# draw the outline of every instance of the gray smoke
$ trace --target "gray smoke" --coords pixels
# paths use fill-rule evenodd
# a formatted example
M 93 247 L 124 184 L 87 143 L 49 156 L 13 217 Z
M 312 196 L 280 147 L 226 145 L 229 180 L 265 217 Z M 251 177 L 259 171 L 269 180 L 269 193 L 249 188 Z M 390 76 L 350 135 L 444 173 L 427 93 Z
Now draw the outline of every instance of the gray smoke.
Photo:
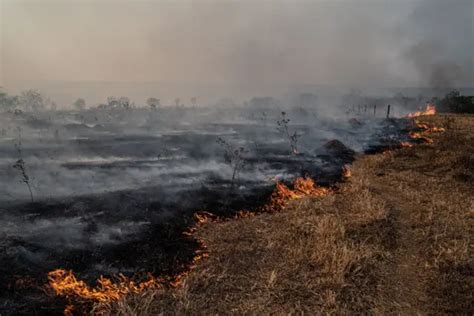
M 470 0 L 456 0 L 452 1 L 440 0 L 425 0 L 413 12 L 406 27 L 406 31 L 412 39 L 413 44 L 406 50 L 406 56 L 415 66 L 422 84 L 435 88 L 447 88 L 462 85 L 472 85 L 474 81 L 474 1 Z
M 61 1 L 6 1 L 3 6 L 3 85 L 13 94 L 17 88 L 38 88 L 62 105 L 70 104 L 78 97 L 86 98 L 88 104 L 97 104 L 110 95 L 125 95 L 142 104 L 148 96 L 158 96 L 164 104 L 172 104 L 176 96 L 189 103 L 189 98 L 196 96 L 200 104 L 227 96 L 241 100 L 260 95 L 281 95 L 287 92 L 317 85 L 343 87 L 346 92 L 352 87 L 468 86 L 473 84 L 473 0 L 418 0 L 270 1 L 136 1 L 113 2 L 102 0 L 76 2 L 72 5 Z

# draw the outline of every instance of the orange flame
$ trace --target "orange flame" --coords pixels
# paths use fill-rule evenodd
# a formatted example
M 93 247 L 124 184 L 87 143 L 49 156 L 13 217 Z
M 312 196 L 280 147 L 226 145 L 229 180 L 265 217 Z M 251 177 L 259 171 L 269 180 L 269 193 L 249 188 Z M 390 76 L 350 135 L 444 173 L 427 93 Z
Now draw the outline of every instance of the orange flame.
M 426 132 L 429 133 L 445 132 L 445 128 L 441 127 L 431 127 L 427 129 Z
M 162 284 L 162 281 L 152 277 L 145 281 L 137 283 L 120 274 L 118 283 L 101 276 L 96 287 L 90 287 L 83 280 L 78 280 L 71 270 L 58 269 L 48 273 L 49 284 L 56 293 L 57 295 L 84 301 L 93 301 L 105 303 L 118 300 L 124 296 L 131 293 L 140 293 L 147 289 L 154 288 L 160 288 Z M 66 310 L 71 310 L 71 306 L 66 306 Z
M 431 104 L 429 104 L 426 106 L 426 110 L 423 111 L 419 111 L 411 113 L 410 113 L 406 116 L 410 118 L 414 117 L 431 115 L 435 115 L 436 113 L 436 109 L 435 105 Z
M 191 270 L 195 268 L 197 264 L 200 260 L 209 256 L 204 240 L 196 237 L 199 246 L 191 263 L 186 267 L 186 271 L 174 277 L 172 280 L 158 279 L 150 275 L 148 280 L 138 283 L 121 274 L 119 275 L 118 282 L 114 282 L 110 279 L 101 276 L 97 282 L 97 286 L 93 287 L 89 286 L 83 280 L 78 280 L 71 270 L 58 269 L 48 273 L 48 279 L 50 287 L 55 291 L 56 295 L 72 299 L 79 303 L 88 302 L 94 302 L 105 303 L 116 301 L 129 294 L 138 294 L 148 289 L 160 289 L 166 282 L 174 287 L 179 286 Z M 321 197 L 330 193 L 330 189 L 317 186 L 311 178 L 307 177 L 297 179 L 292 183 L 293 189 L 291 189 L 284 184 L 279 182 L 276 183 L 276 187 L 271 196 L 269 203 L 260 210 L 270 212 L 276 212 L 282 210 L 290 200 L 295 200 L 306 196 Z M 205 212 L 194 213 L 195 224 L 188 228 L 183 234 L 192 236 L 197 229 L 204 224 L 211 221 L 218 223 L 221 219 L 211 213 Z M 252 216 L 256 213 L 244 210 L 237 213 L 236 218 L 248 217 Z M 65 307 L 64 315 L 72 315 L 75 306 L 70 304 Z
M 64 308 L 63 315 L 66 316 L 72 316 L 74 315 L 73 312 L 75 308 L 74 305 L 70 304 L 68 305 L 66 305 L 65 310 Z
M 352 176 L 352 172 L 350 168 L 346 165 L 343 168 L 343 174 L 342 174 L 345 179 L 346 177 L 346 179 L 351 177 Z
M 445 128 L 441 127 L 431 126 L 431 128 L 428 124 L 420 122 L 421 121 L 415 120 L 414 120 L 416 127 L 417 127 L 424 130 L 424 132 L 429 133 L 445 132 Z
M 425 136 L 418 132 L 410 132 L 409 135 L 412 139 L 422 140 L 427 143 L 433 143 L 433 139 L 430 138 Z
M 413 144 L 409 142 L 403 141 L 399 144 L 403 147 L 413 147 Z
M 264 207 L 264 211 L 273 212 L 281 211 L 286 205 L 289 201 L 294 200 L 300 199 L 306 196 L 321 197 L 330 193 L 330 189 L 317 186 L 313 179 L 309 177 L 298 177 L 293 183 L 293 189 L 290 189 L 287 185 L 277 181 L 275 191 L 272 193 L 269 204 Z

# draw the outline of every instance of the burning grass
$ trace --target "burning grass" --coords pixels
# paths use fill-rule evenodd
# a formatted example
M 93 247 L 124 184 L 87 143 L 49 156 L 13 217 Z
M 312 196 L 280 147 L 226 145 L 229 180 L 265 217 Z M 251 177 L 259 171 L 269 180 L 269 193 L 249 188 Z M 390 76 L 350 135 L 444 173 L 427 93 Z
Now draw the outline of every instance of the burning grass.
M 269 212 L 275 212 L 283 210 L 289 201 L 298 200 L 304 197 L 322 197 L 327 195 L 330 193 L 330 189 L 323 187 L 318 187 L 312 178 L 308 177 L 300 177 L 293 182 L 292 189 L 283 183 L 277 181 L 275 189 L 271 196 L 269 203 L 263 207 L 263 210 Z
M 398 151 L 363 157 L 344 172 L 347 181 L 334 190 L 319 187 L 309 178 L 298 179 L 291 185 L 278 183 L 269 203 L 258 213 L 243 211 L 236 216 L 240 220 L 222 220 L 208 213 L 196 214 L 196 224 L 187 232 L 200 241 L 208 258 L 179 278 L 173 286 L 148 287 L 142 291 L 127 291 L 114 300 L 94 301 L 94 310 L 109 315 L 202 314 L 316 314 L 468 314 L 474 309 L 472 297 L 474 280 L 471 245 L 474 198 L 473 137 L 474 116 L 444 118 L 432 116 L 417 122 L 422 137 L 428 137 L 433 140 L 432 144 L 409 146 Z M 63 271 L 61 275 L 71 276 Z
M 184 279 L 196 266 L 201 259 L 208 257 L 206 242 L 198 237 L 194 237 L 200 248 L 195 252 L 195 256 L 183 273 L 179 274 L 168 280 L 156 278 L 150 275 L 146 281 L 137 282 L 121 274 L 116 280 L 103 277 L 98 278 L 96 287 L 90 286 L 82 280 L 77 279 L 73 271 L 61 269 L 51 271 L 48 275 L 49 286 L 57 295 L 67 298 L 70 303 L 65 307 L 64 314 L 70 315 L 77 304 L 81 309 L 83 305 L 94 304 L 94 311 L 102 314 L 107 311 L 109 306 L 116 304 L 121 304 L 131 296 L 143 296 L 148 298 L 150 294 L 160 290 L 167 285 L 174 287 L 180 286 Z M 297 200 L 307 197 L 322 197 L 330 193 L 330 189 L 317 186 L 315 182 L 309 177 L 296 178 L 290 187 L 277 180 L 275 189 L 266 205 L 254 211 L 267 212 L 272 213 L 282 211 L 290 201 Z M 202 226 L 210 222 L 222 222 L 222 219 L 209 212 L 199 212 L 194 215 L 195 223 L 183 233 L 193 238 L 196 231 Z M 252 216 L 257 213 L 243 210 L 237 213 L 234 218 L 244 218 Z
M 435 115 L 436 113 L 436 109 L 435 105 L 431 104 L 428 104 L 425 110 L 421 110 L 416 112 L 410 113 L 407 116 L 407 117 L 412 118 L 422 116 L 428 116 Z
M 158 286 L 158 282 L 152 278 L 148 281 L 136 284 L 121 274 L 119 282 L 114 282 L 107 278 L 101 277 L 99 278 L 97 287 L 90 287 L 83 281 L 77 279 L 72 271 L 61 269 L 57 269 L 48 274 L 49 283 L 58 295 L 69 297 L 76 297 L 80 300 L 92 300 L 100 302 L 107 302 L 120 299 L 121 297 L 130 293 L 138 293 L 149 287 L 154 287 Z
M 230 312 L 239 314 L 258 313 L 312 312 L 319 310 L 336 313 L 343 313 L 353 310 L 352 304 L 338 305 L 339 297 L 349 294 L 350 289 L 355 290 L 357 286 L 351 280 L 365 274 L 367 269 L 384 250 L 379 247 L 353 235 L 353 227 L 384 218 L 387 213 L 382 202 L 377 200 L 366 186 L 366 182 L 355 181 L 354 185 L 347 184 L 344 188 L 345 192 L 353 197 L 349 213 L 344 214 L 345 210 L 339 208 L 340 203 L 338 194 L 321 195 L 320 190 L 312 197 L 303 198 L 288 192 L 286 187 L 276 191 L 291 197 L 292 201 L 287 203 L 284 212 L 264 213 L 234 221 L 213 222 L 202 225 L 196 233 L 197 237 L 203 239 L 208 246 L 209 258 L 201 263 L 198 268 L 188 274 L 181 286 L 166 292 L 162 292 L 155 302 L 153 313 L 176 314 L 225 314 Z M 303 183 L 302 187 L 295 184 L 292 190 L 307 188 Z M 120 309 L 116 301 L 113 308 Z
M 412 147 L 416 143 L 424 143 L 433 144 L 433 139 L 428 135 L 435 133 L 445 132 L 447 130 L 443 127 L 440 127 L 431 125 L 417 120 L 413 120 L 414 126 L 414 130 L 408 133 L 411 139 L 411 143 L 410 141 L 402 141 L 400 144 L 401 147 Z

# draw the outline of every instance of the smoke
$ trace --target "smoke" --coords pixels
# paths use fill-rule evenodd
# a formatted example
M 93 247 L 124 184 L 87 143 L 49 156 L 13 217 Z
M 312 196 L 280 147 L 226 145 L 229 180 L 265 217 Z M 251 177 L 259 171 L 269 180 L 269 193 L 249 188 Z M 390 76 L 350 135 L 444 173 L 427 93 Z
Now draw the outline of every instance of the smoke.
M 40 2 L 28 1 L 6 1 L 3 7 L 4 32 L 3 41 L 3 76 L 6 88 L 40 88 L 60 103 L 71 103 L 78 97 L 85 97 L 89 104 L 101 102 L 109 95 L 127 95 L 141 104 L 149 96 L 158 96 L 164 104 L 170 104 L 177 95 L 185 100 L 197 95 L 199 103 L 227 96 L 240 99 L 258 95 L 281 95 L 287 92 L 317 85 L 344 87 L 445 86 L 473 84 L 473 1 L 467 0 L 343 1 L 182 1 L 79 1 L 72 3 L 45 0 Z M 71 82 L 68 86 L 57 82 Z
M 410 17 L 409 22 L 406 26 L 406 32 L 409 33 L 411 45 L 407 48 L 406 55 L 407 59 L 412 62 L 416 69 L 421 83 L 434 88 L 447 88 L 462 85 L 472 85 L 474 81 L 474 2 L 470 0 L 445 1 L 441 0 L 425 0 L 418 6 Z

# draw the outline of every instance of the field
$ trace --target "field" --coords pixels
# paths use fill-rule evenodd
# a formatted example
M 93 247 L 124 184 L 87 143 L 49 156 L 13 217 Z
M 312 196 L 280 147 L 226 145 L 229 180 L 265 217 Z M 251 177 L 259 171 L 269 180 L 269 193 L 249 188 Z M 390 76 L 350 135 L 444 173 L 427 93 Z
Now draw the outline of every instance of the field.
M 418 118 L 420 124 L 446 128 L 445 132 L 427 132 L 423 136 L 432 138 L 433 142 L 357 158 L 351 169 L 353 174 L 346 182 L 339 184 L 333 193 L 321 198 L 304 198 L 293 201 L 281 212 L 274 214 L 263 214 L 233 220 L 204 223 L 194 234 L 207 246 L 208 257 L 186 276 L 178 287 L 166 287 L 136 295 L 128 295 L 117 302 L 95 305 L 112 315 L 195 314 L 399 314 L 445 314 L 468 315 L 474 310 L 473 299 L 472 225 L 474 208 L 474 117 L 466 115 L 438 115 Z
M 400 146 L 400 141 L 409 140 L 406 130 L 411 127 L 411 120 L 387 120 L 368 116 L 349 121 L 343 114 L 338 119 L 315 116 L 301 109 L 283 113 L 277 110 L 207 109 L 172 108 L 155 110 L 126 109 L 40 112 L 36 113 L 10 112 L 2 116 L 0 147 L 0 218 L 2 241 L 0 280 L 2 284 L 1 307 L 5 312 L 18 311 L 28 314 L 32 311 L 62 312 L 64 301 L 42 293 L 48 282 L 48 273 L 58 269 L 72 270 L 79 278 L 92 284 L 101 276 L 113 277 L 122 274 L 128 277 L 148 275 L 172 277 L 186 271 L 201 243 L 183 234 L 193 223 L 195 212 L 206 211 L 222 218 L 230 218 L 242 211 L 261 212 L 274 190 L 276 181 L 287 184 L 299 177 L 312 177 L 322 186 L 332 185 L 342 178 L 345 165 L 353 161 L 355 152 L 372 152 L 388 146 Z

